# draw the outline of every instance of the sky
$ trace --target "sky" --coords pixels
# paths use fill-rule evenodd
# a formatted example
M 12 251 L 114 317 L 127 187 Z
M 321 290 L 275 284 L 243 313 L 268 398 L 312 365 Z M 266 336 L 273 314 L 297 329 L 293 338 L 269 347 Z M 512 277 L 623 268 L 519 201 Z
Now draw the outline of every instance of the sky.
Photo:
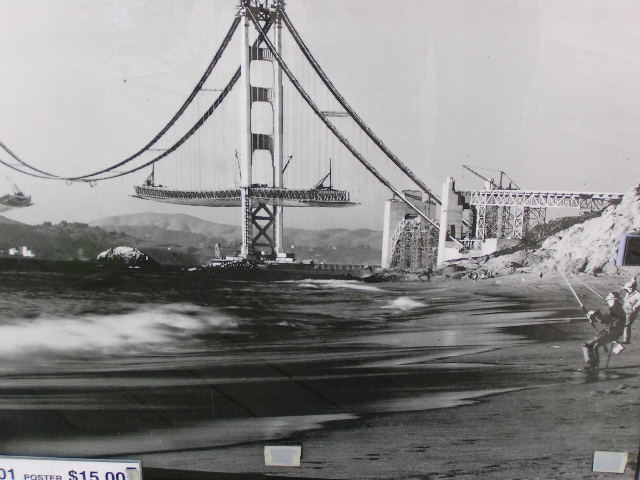
M 453 176 L 460 188 L 480 188 L 478 179 L 463 171 L 462 164 L 507 172 L 524 189 L 624 192 L 640 181 L 640 76 L 640 4 L 634 0 L 328 0 L 288 0 L 287 11 L 302 37 L 340 92 L 392 151 L 437 193 L 446 177 Z M 230 25 L 236 10 L 236 0 L 0 0 L 0 139 L 25 160 L 45 170 L 72 176 L 113 164 L 143 146 L 173 114 L 193 88 Z M 239 210 L 171 205 L 132 199 L 133 185 L 142 182 L 149 171 L 92 186 L 34 179 L 0 166 L 0 188 L 8 188 L 7 176 L 33 198 L 34 206 L 5 213 L 8 217 L 28 223 L 65 220 L 86 222 L 108 216 L 151 211 L 188 214 L 223 223 L 239 224 Z M 341 209 L 286 210 L 286 225 L 306 228 L 357 227 L 382 229 L 382 202 L 389 196 L 377 186 L 361 195 L 359 208 Z M 407 179 L 398 188 L 413 188 Z

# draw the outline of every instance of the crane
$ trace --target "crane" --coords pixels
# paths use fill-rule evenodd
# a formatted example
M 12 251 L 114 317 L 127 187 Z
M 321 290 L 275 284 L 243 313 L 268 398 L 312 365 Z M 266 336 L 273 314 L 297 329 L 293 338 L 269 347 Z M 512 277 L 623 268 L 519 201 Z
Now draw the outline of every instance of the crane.
M 495 180 L 491 178 L 488 178 L 478 172 L 467 165 L 462 165 L 465 169 L 469 171 L 475 175 L 489 183 L 490 189 L 497 189 L 516 190 L 520 190 L 520 188 L 512 178 L 508 176 L 505 171 L 500 170 L 495 171 L 500 174 L 499 182 L 496 184 Z M 506 186 L 502 183 L 505 178 L 509 180 L 509 184 L 510 185 Z
M 5 211 L 12 208 L 20 208 L 30 206 L 32 205 L 31 196 L 25 195 L 21 189 L 7 176 L 6 178 L 10 182 L 13 187 L 13 193 L 8 194 L 0 196 L 0 211 Z
M 315 189 L 332 190 L 332 160 L 330 157 L 329 162 L 329 171 L 321 180 L 317 182 L 313 188 Z M 329 185 L 327 188 L 324 184 L 324 182 L 328 179 L 329 181 Z

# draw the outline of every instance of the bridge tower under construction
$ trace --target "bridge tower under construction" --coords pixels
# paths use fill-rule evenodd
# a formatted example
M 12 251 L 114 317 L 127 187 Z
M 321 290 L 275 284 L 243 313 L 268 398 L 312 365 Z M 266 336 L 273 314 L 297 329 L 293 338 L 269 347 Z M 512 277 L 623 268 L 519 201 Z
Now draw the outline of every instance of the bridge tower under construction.
M 205 191 L 180 191 L 154 185 L 153 181 L 141 186 L 136 186 L 136 195 L 141 198 L 172 203 L 218 207 L 241 207 L 241 242 L 240 257 L 247 258 L 264 255 L 278 258 L 287 258 L 283 244 L 283 212 L 285 206 L 300 207 L 344 207 L 354 205 L 348 191 L 325 187 L 322 181 L 310 189 L 292 189 L 285 186 L 282 176 L 285 170 L 283 146 L 285 123 L 283 111 L 283 69 L 276 57 L 282 50 L 282 18 L 285 6 L 285 0 L 241 0 L 238 9 L 239 27 L 241 31 L 239 76 L 241 92 L 239 108 L 241 112 L 239 156 L 240 188 Z M 266 62 L 270 67 L 266 76 L 264 68 L 254 68 Z M 256 115 L 256 111 L 264 112 L 266 106 L 271 115 Z M 273 40 L 269 40 L 264 33 L 273 31 Z M 260 164 L 260 175 L 256 175 L 256 166 Z

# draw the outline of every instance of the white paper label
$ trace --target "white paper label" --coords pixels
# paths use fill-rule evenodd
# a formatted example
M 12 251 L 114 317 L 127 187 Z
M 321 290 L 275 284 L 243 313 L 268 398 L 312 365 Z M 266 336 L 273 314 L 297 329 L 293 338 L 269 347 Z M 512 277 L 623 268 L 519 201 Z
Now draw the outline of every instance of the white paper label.
M 265 466 L 299 467 L 301 458 L 301 446 L 265 446 L 264 450 Z
M 594 451 L 593 470 L 594 472 L 625 473 L 626 466 L 628 459 L 628 452 Z
M 0 456 L 0 480 L 142 480 L 141 461 L 133 460 L 101 460 L 79 459 L 68 459 L 33 457 L 20 457 Z

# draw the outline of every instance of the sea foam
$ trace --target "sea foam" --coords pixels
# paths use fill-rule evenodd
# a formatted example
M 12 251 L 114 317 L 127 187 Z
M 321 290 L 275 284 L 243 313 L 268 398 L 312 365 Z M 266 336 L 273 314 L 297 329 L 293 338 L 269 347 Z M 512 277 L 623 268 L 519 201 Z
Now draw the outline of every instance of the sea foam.
M 366 284 L 357 280 L 346 280 L 324 279 L 304 279 L 306 280 L 296 281 L 301 288 L 316 288 L 339 289 L 347 289 L 376 292 L 384 292 L 384 290 L 378 287 Z
M 184 342 L 189 342 L 195 334 L 214 331 L 225 331 L 237 327 L 237 321 L 228 315 L 210 308 L 187 304 L 158 305 L 154 304 L 126 313 L 105 315 L 92 313 L 74 316 L 42 316 L 31 319 L 12 319 L 0 326 L 0 357 L 27 356 L 36 352 L 40 354 L 44 352 L 65 354 L 70 355 L 88 353 L 94 354 L 99 353 L 105 354 L 126 351 L 133 353 L 143 352 L 161 347 L 165 351 L 177 348 Z
M 388 304 L 382 307 L 388 309 L 394 309 L 404 311 L 406 311 L 417 308 L 426 307 L 426 304 L 415 300 L 407 296 L 402 296 L 395 299 Z

